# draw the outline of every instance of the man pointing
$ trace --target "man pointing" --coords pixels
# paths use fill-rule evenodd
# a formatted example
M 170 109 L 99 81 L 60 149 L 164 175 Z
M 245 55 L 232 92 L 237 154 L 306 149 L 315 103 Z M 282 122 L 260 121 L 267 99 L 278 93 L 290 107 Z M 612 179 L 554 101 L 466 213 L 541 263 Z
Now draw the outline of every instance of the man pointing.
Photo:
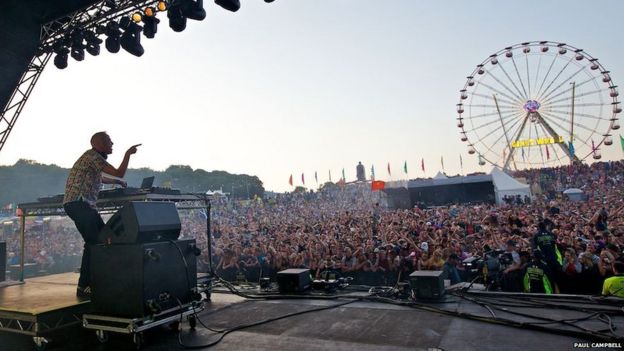
M 77 297 L 88 298 L 91 292 L 90 285 L 90 247 L 97 243 L 97 235 L 104 225 L 103 221 L 96 208 L 97 197 L 102 183 L 109 184 L 118 184 L 125 187 L 127 183 L 123 180 L 106 177 L 108 175 L 121 178 L 125 175 L 131 154 L 136 153 L 139 144 L 131 146 L 126 152 L 120 165 L 117 169 L 106 161 L 107 156 L 112 153 L 113 142 L 105 132 L 97 132 L 91 138 L 91 144 L 92 148 L 83 153 L 71 168 L 66 184 L 63 205 L 65 212 L 74 222 L 85 242 L 81 265 L 77 291 Z

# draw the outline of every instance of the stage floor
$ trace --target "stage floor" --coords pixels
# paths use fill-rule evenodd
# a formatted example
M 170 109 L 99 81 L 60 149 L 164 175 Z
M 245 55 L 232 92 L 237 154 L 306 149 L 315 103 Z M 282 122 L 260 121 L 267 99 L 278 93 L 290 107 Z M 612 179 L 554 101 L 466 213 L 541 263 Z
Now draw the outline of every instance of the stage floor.
M 0 288 L 0 312 L 5 312 L 22 313 L 34 315 L 45 313 L 82 304 L 87 304 L 90 302 L 79 300 L 76 296 L 76 290 L 79 273 L 64 273 L 26 279 L 24 284 L 13 285 Z
M 428 311 L 376 302 L 355 302 L 341 307 L 294 316 L 230 333 L 219 343 L 209 350 L 277 351 L 286 350 L 308 351 L 369 350 L 563 350 L 573 349 L 575 343 L 589 341 L 571 337 L 471 320 Z M 214 330 L 230 328 L 292 313 L 335 304 L 343 300 L 324 300 L 308 299 L 286 300 L 248 300 L 230 294 L 212 293 L 212 300 L 199 316 L 202 323 Z M 98 342 L 94 331 L 75 326 L 57 335 L 52 335 L 48 350 L 135 350 L 130 335 L 110 334 L 108 342 L 104 344 Z M 175 350 L 184 349 L 179 345 L 178 334 L 167 326 L 161 326 L 145 332 L 145 350 Z M 446 303 L 430 303 L 433 308 L 444 308 L 487 318 L 495 314 L 501 318 L 513 318 L 511 314 L 499 311 L 494 312 L 477 304 L 453 297 L 448 297 Z M 183 321 L 179 338 L 185 345 L 198 347 L 216 340 L 220 335 L 205 328 L 199 323 L 194 331 L 189 329 L 188 323 Z M 561 319 L 580 318 L 588 314 L 557 308 L 531 308 L 522 310 L 531 316 Z M 20 335 L 0 333 L 0 350 L 31 350 L 33 344 L 31 338 Z M 612 317 L 616 334 L 621 338 L 624 334 L 624 319 L 621 315 Z M 604 327 L 601 321 L 588 319 L 582 326 L 595 329 Z M 532 318 L 515 316 L 516 321 L 529 322 Z

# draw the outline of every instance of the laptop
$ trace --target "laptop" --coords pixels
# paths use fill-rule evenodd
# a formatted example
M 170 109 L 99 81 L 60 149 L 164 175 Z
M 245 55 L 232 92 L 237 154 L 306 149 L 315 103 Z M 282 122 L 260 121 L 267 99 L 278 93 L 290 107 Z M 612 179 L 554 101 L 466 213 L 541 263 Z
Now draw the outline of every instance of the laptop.
M 140 189 L 145 190 L 150 190 L 153 186 L 154 181 L 155 177 L 153 176 L 149 176 L 151 177 L 147 177 L 143 178 Z

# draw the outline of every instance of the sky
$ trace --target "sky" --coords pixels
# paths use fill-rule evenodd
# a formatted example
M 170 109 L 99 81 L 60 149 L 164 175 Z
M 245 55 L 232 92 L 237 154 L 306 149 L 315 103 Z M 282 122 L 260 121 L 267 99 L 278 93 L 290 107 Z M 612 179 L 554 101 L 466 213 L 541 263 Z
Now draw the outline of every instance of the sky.
M 544 40 L 569 43 L 598 58 L 610 72 L 614 83 L 624 82 L 623 47 L 619 39 L 624 30 L 624 2 L 615 0 L 522 1 L 308 0 L 277 0 L 270 5 L 260 0 L 241 0 L 242 8 L 234 14 L 208 1 L 204 2 L 207 18 L 200 22 L 189 20 L 186 31 L 173 33 L 163 12 L 155 39 L 141 38 L 146 53 L 139 59 L 122 50 L 117 54 L 108 53 L 102 45 L 102 54 L 77 62 L 70 58 L 68 69 L 60 70 L 49 62 L 0 155 L 0 165 L 11 165 L 21 158 L 68 167 L 88 148 L 89 137 L 96 131 L 107 130 L 116 145 L 108 161 L 117 166 L 129 145 L 143 143 L 130 163 L 130 168 L 149 167 L 160 171 L 173 164 L 259 176 L 268 191 L 289 191 L 288 177 L 292 174 L 297 186 L 304 172 L 307 187 L 315 188 L 314 175 L 317 171 L 320 184 L 328 180 L 329 170 L 335 182 L 345 168 L 347 181 L 355 179 L 355 165 L 361 160 L 368 175 L 373 164 L 378 179 L 395 180 L 435 175 L 441 168 L 441 157 L 448 175 L 460 173 L 460 154 L 463 160 L 463 172 L 488 171 L 491 167 L 480 167 L 476 156 L 467 154 L 467 146 L 460 139 L 455 108 L 468 74 L 491 54 L 516 43 Z M 602 150 L 603 160 L 622 159 L 617 130 L 614 145 Z M 424 158 L 425 173 L 419 168 Z M 407 162 L 408 174 L 402 172 Z M 386 171 L 389 162 L 392 176 Z

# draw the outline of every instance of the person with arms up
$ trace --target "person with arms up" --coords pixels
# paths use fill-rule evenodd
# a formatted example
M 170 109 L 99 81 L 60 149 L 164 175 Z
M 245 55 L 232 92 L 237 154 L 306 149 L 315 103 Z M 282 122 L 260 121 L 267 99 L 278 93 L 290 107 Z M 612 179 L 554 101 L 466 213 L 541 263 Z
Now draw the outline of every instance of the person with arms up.
M 74 222 L 85 242 L 84 246 L 77 291 L 77 296 L 83 298 L 90 298 L 90 247 L 97 243 L 97 235 L 104 225 L 103 221 L 96 208 L 96 203 L 101 184 L 118 184 L 124 187 L 127 185 L 125 181 L 103 176 L 103 174 L 121 178 L 125 175 L 131 154 L 136 153 L 139 144 L 130 147 L 126 152 L 120 166 L 116 168 L 106 161 L 108 155 L 112 153 L 113 142 L 106 132 L 98 132 L 93 135 L 90 142 L 92 147 L 81 155 L 71 168 L 66 182 L 63 206 L 66 213 Z

